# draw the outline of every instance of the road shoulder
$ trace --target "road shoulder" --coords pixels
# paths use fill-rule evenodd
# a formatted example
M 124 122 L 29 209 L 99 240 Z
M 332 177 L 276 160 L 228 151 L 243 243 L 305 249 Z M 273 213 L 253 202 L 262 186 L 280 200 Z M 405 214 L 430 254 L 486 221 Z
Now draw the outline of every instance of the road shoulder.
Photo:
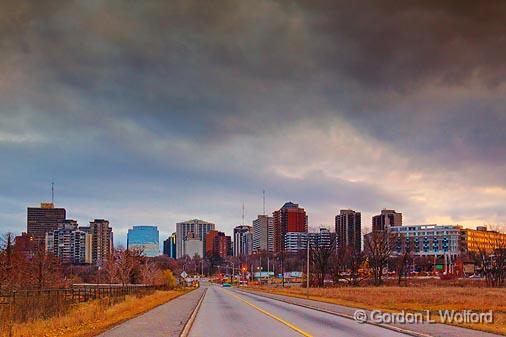
M 157 307 L 137 317 L 127 321 L 99 335 L 101 337 L 136 337 L 140 336 L 161 337 L 168 337 L 166 336 L 176 337 L 180 335 L 190 317 L 202 296 L 205 290 L 203 288 L 199 288 L 184 295 L 180 296 L 173 300 Z

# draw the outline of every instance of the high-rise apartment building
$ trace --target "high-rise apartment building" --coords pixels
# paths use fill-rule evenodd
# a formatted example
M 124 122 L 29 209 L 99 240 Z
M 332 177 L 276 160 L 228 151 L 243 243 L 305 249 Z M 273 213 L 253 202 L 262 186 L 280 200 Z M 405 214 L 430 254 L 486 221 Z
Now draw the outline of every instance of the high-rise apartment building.
M 252 248 L 253 252 L 257 253 L 261 251 L 272 252 L 274 251 L 274 237 L 273 218 L 266 215 L 258 215 L 257 219 L 253 220 L 253 243 Z
M 287 202 L 278 210 L 273 213 L 273 225 L 274 247 L 274 252 L 282 252 L 285 248 L 285 239 L 288 233 L 307 233 L 308 227 L 308 221 L 306 213 L 304 209 L 299 207 L 299 205 L 291 202 Z M 291 234 L 288 236 L 293 237 L 298 236 L 298 234 Z
M 253 238 L 252 227 L 247 225 L 242 225 L 234 228 L 233 233 L 233 256 L 246 256 L 251 255 L 253 246 Z
M 176 257 L 176 233 L 172 233 L 172 235 L 165 240 L 164 239 L 163 246 L 163 254 L 175 259 Z
M 66 219 L 66 210 L 63 208 L 55 208 L 53 203 L 41 203 L 39 208 L 33 207 L 27 207 L 27 234 L 31 235 L 36 244 L 45 242 L 46 233 L 53 231 L 58 228 L 59 223 Z
M 84 231 L 92 235 L 92 263 L 98 265 L 104 265 L 107 260 L 111 257 L 113 250 L 113 234 L 112 229 L 109 225 L 109 221 L 104 219 L 96 219 L 90 223 L 88 227 L 80 227 L 80 230 Z
M 286 232 L 284 239 L 284 244 L 283 248 L 286 253 L 291 254 L 299 253 L 301 251 L 306 250 L 307 247 L 308 233 L 304 232 Z
M 331 233 L 329 229 L 324 227 L 320 227 L 318 232 L 312 232 L 308 233 L 309 237 L 309 240 L 311 245 L 329 247 L 333 241 L 335 245 L 335 233 Z
M 335 230 L 337 238 L 338 246 L 340 248 L 348 247 L 357 252 L 361 252 L 361 213 L 350 210 L 341 210 L 339 214 L 335 218 Z
M 285 252 L 290 253 L 298 253 L 307 249 L 307 244 L 309 240 L 311 246 L 329 246 L 333 242 L 333 238 L 336 233 L 331 233 L 329 229 L 321 227 L 318 232 L 290 232 L 286 234 L 285 239 Z
M 206 245 L 205 253 L 207 257 L 218 256 L 222 258 L 231 255 L 231 237 L 225 235 L 225 233 L 216 230 L 212 230 L 207 233 L 206 237 L 206 241 L 205 245 Z
M 159 232 L 157 226 L 133 226 L 133 228 L 128 230 L 127 239 L 127 249 L 136 249 L 141 251 L 144 256 L 150 257 L 154 257 L 158 256 L 160 251 L 159 244 Z
M 372 227 L 373 231 L 378 231 L 387 229 L 392 226 L 402 226 L 402 213 L 399 213 L 393 210 L 382 209 L 381 214 L 373 216 L 372 221 Z
M 78 229 L 77 221 L 73 220 L 64 220 L 58 227 L 56 230 L 46 233 L 45 244 L 46 251 L 50 252 L 59 258 L 62 263 L 79 264 L 88 264 L 92 262 L 92 256 L 91 245 L 92 235 Z
M 215 229 L 215 225 L 216 224 L 197 219 L 193 219 L 184 222 L 176 223 L 176 241 L 177 245 L 176 250 L 177 258 L 184 256 L 184 250 L 183 243 L 186 239 L 189 232 L 194 233 L 199 239 L 202 242 L 203 246 L 201 250 L 202 252 L 204 249 L 205 241 L 205 237 L 207 233 L 211 230 Z

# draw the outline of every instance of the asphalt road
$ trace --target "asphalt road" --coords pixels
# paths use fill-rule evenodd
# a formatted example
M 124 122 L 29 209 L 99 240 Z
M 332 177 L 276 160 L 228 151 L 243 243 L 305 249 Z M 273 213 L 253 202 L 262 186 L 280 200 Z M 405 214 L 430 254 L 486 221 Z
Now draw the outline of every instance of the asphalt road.
M 360 336 L 369 337 L 389 337 L 408 336 L 387 329 L 367 324 L 360 324 L 352 320 L 311 309 L 302 307 L 249 293 L 240 292 L 230 288 L 224 288 L 217 286 L 210 286 L 206 294 L 189 334 L 193 337 L 219 336 L 228 337 L 253 337 L 274 336 L 278 337 L 299 336 L 326 336 L 355 337 Z

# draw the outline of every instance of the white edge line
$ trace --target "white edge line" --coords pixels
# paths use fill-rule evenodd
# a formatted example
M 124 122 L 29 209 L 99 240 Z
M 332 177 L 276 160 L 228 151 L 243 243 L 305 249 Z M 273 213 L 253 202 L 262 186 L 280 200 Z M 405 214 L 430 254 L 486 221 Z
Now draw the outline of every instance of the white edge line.
M 186 323 L 180 335 L 180 337 L 186 337 L 188 336 L 195 319 L 198 312 L 203 301 L 205 295 L 207 291 L 207 288 L 205 288 L 199 300 L 190 317 Z

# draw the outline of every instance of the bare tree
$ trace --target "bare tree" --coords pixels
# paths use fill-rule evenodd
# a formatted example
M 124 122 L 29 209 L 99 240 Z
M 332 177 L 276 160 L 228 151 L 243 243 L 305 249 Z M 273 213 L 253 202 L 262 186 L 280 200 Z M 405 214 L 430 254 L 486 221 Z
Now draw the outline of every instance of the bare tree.
M 506 277 L 506 236 L 502 235 L 498 235 L 494 236 L 490 236 L 487 240 L 486 244 L 478 249 L 478 252 L 473 254 L 472 255 L 476 263 L 479 267 L 486 280 L 488 286 L 493 287 L 501 287 L 504 285 Z
M 409 268 L 412 264 L 413 260 L 413 255 L 414 245 L 413 241 L 406 241 L 405 236 L 400 234 L 396 239 L 402 247 L 401 253 L 394 259 L 397 276 L 397 280 L 398 286 L 401 286 L 402 280 L 404 278 L 405 285 L 407 286 L 407 277 L 409 273 Z
M 7 233 L 2 237 L 0 237 L 0 289 L 7 286 L 7 285 L 12 278 L 13 266 L 13 239 L 11 233 Z
M 352 247 L 347 247 L 345 255 L 345 260 L 344 260 L 347 273 L 345 275 L 345 279 L 349 285 L 355 286 L 359 285 L 362 280 L 366 277 L 360 270 L 364 263 L 365 259 L 364 254 L 361 252 L 351 248 Z
M 346 259 L 346 249 L 341 248 L 337 249 L 334 255 L 330 257 L 330 273 L 331 273 L 334 285 L 338 285 L 341 281 L 342 280 L 344 280 L 344 273 L 346 270 L 345 257 Z
M 313 244 L 308 243 L 310 248 L 310 260 L 313 267 L 314 272 L 316 276 L 317 283 L 319 287 L 323 287 L 326 275 L 329 273 L 330 269 L 331 257 L 335 255 L 335 250 L 336 246 L 335 241 L 335 235 L 332 235 L 329 244 L 320 242 Z
M 336 253 L 331 257 L 330 270 L 333 278 L 334 284 L 339 284 L 343 281 L 345 281 L 347 285 L 354 286 L 359 285 L 361 281 L 365 279 L 368 276 L 361 270 L 365 261 L 364 253 L 355 250 L 351 247 L 341 247 L 336 250 Z
M 365 252 L 371 273 L 373 277 L 374 283 L 377 286 L 382 284 L 383 280 L 383 271 L 388 265 L 388 261 L 393 251 L 395 235 L 390 234 L 387 230 L 381 231 L 374 231 L 364 236 Z
M 161 271 L 153 261 L 148 259 L 145 259 L 143 263 L 140 266 L 140 272 L 143 285 L 144 284 L 151 285 L 155 285 L 158 277 L 160 276 Z
M 134 250 L 127 250 L 119 248 L 114 250 L 111 261 L 106 264 L 106 271 L 111 281 L 120 283 L 124 286 L 130 283 L 136 283 L 136 278 L 137 278 L 134 274 L 135 271 L 139 272 L 139 267 L 141 260 L 142 252 Z

